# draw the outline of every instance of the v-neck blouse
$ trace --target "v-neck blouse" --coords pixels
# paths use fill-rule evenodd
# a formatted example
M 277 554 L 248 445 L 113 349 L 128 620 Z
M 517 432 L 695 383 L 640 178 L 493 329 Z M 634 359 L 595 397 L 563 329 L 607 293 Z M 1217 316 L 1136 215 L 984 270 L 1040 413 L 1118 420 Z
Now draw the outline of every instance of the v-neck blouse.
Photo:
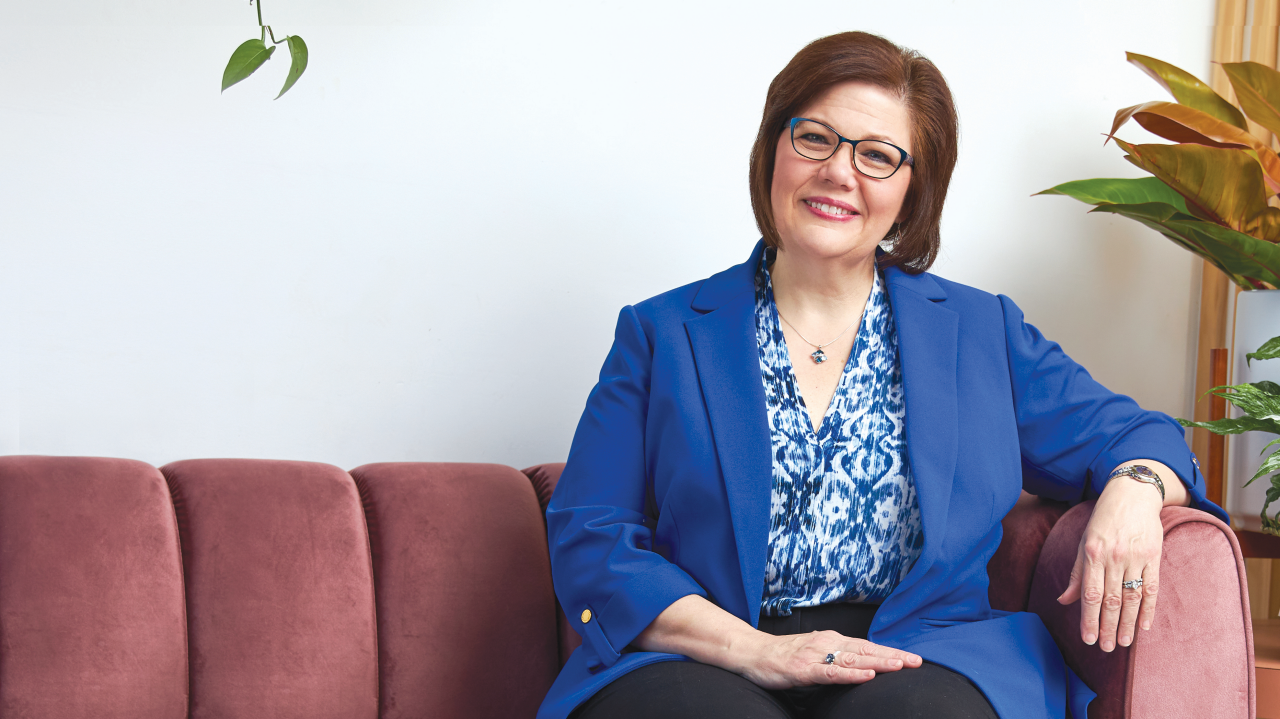
M 850 354 L 824 419 L 815 434 L 797 383 L 777 313 L 768 266 L 773 254 L 767 252 L 756 274 L 756 327 L 772 448 L 771 516 L 762 610 L 769 616 L 790 615 L 791 609 L 841 601 L 879 603 L 886 598 L 919 557 L 923 544 L 920 510 L 907 456 L 904 394 L 896 330 L 888 297 L 878 271 Z M 809 359 L 807 348 L 795 356 Z

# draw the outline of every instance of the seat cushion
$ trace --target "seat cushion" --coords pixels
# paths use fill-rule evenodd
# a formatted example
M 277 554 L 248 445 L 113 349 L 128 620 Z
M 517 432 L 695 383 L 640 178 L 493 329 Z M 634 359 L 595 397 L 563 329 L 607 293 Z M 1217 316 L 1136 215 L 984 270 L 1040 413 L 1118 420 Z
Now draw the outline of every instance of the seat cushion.
M 179 523 L 187 586 L 191 667 L 191 719 L 372 719 L 377 716 L 377 656 L 372 571 L 364 515 L 354 481 L 340 468 L 316 463 L 255 460 L 193 460 L 174 463 L 161 468 L 171 487 Z
M 533 717 L 558 671 L 556 615 L 545 532 L 537 497 L 526 476 L 507 466 L 479 464 L 388 463 L 365 465 L 352 471 L 363 497 L 369 522 L 377 586 L 382 715 L 384 719 L 419 717 Z
M 140 462 L 119 459 L 13 456 L 0 457 L 0 717 L 135 719 L 180 719 L 186 715 L 188 674 L 182 568 L 174 512 L 164 479 L 155 468 Z

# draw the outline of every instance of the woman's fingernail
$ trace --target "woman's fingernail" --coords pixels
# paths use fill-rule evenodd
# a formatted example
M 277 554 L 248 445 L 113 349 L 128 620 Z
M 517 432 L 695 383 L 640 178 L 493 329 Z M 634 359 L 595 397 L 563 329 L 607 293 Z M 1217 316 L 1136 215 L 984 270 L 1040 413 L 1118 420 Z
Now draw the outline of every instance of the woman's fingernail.
M 899 667 L 903 664 L 900 660 L 894 659 L 889 662 L 890 666 L 895 667 L 895 668 Z
M 1131 643 L 1132 639 L 1130 636 L 1126 635 L 1121 638 L 1120 645 L 1127 646 Z
M 1151 625 L 1150 621 L 1147 621 L 1142 624 L 1142 628 L 1145 630 L 1150 630 L 1151 626 Z
M 1094 634 L 1090 633 L 1086 633 L 1084 637 L 1084 642 L 1089 645 L 1093 645 L 1097 638 Z

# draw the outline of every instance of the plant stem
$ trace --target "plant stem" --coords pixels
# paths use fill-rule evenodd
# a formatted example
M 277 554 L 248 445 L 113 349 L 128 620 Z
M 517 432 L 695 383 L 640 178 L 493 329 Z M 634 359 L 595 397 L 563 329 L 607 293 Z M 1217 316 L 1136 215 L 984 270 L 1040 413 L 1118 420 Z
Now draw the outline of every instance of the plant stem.
M 256 6 L 259 25 L 262 26 L 263 24 L 261 10 L 261 0 L 257 0 Z

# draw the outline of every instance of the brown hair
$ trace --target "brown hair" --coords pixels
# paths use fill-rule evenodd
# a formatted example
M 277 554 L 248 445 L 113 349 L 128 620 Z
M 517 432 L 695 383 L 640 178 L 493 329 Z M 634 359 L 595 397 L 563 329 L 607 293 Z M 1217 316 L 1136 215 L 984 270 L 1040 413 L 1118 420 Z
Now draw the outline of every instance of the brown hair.
M 750 155 L 750 194 L 757 225 L 767 246 L 776 247 L 782 245 L 773 218 L 771 191 L 777 142 L 791 118 L 830 86 L 855 80 L 877 86 L 897 95 L 905 105 L 912 123 L 913 169 L 904 207 L 909 219 L 893 227 L 900 234 L 880 259 L 880 267 L 897 265 L 911 274 L 927 271 L 937 257 L 940 244 L 940 223 L 943 205 L 958 153 L 958 119 L 949 87 L 935 65 L 915 51 L 904 49 L 881 37 L 863 32 L 845 32 L 816 40 L 802 49 L 772 81 L 768 90 L 761 125 Z

